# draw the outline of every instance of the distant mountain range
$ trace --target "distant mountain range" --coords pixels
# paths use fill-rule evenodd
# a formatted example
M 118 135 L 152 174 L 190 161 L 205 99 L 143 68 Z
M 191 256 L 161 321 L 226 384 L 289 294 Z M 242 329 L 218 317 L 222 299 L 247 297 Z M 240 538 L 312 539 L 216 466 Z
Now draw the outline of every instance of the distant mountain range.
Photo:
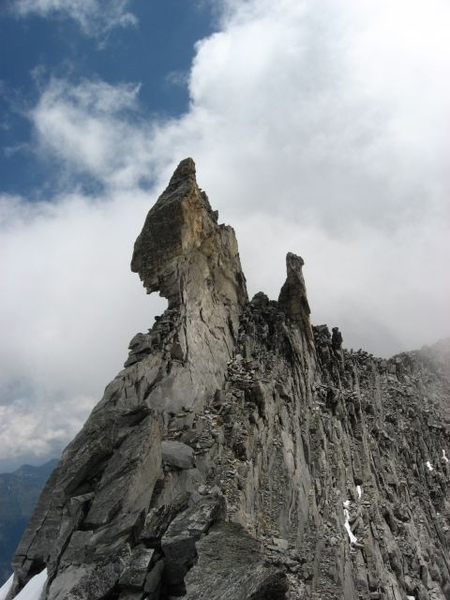
M 14 472 L 0 474 L 0 585 L 9 577 L 12 572 L 10 561 L 25 528 L 28 522 L 41 491 L 57 463 L 56 458 L 41 466 L 37 467 L 29 465 L 23 465 Z

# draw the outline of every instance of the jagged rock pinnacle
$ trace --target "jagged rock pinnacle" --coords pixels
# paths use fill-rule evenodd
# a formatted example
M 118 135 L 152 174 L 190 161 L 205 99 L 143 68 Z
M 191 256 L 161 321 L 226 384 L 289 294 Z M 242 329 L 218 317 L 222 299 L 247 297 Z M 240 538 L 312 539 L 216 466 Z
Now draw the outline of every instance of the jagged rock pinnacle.
M 196 185 L 196 172 L 195 163 L 192 158 L 188 157 L 180 162 L 178 166 L 174 172 L 168 185 L 166 191 L 172 191 L 175 189 L 179 188 L 180 185 Z
M 131 265 L 132 271 L 138 273 L 148 292 L 159 291 L 161 295 L 168 299 L 170 309 L 185 304 L 191 299 L 197 300 L 204 295 L 206 285 L 213 289 L 216 296 L 222 296 L 222 301 L 243 306 L 247 299 L 244 276 L 241 269 L 235 236 L 232 228 L 217 224 L 217 212 L 212 211 L 207 196 L 197 185 L 194 162 L 190 157 L 180 163 L 174 173 L 168 186 L 147 215 L 142 231 L 136 240 Z
M 312 341 L 312 333 L 309 316 L 310 314 L 310 308 L 307 298 L 306 287 L 302 271 L 304 263 L 302 258 L 292 253 L 288 253 L 286 257 L 287 278 L 280 292 L 278 302 L 280 307 L 291 320 L 302 324 L 307 337 Z
M 206 194 L 199 187 L 196 180 L 194 160 L 187 158 L 178 165 L 167 187 L 147 215 L 143 228 L 135 243 L 131 266 L 132 270 L 138 273 L 148 293 L 159 291 L 168 301 L 175 333 L 170 352 L 186 367 L 183 372 L 189 371 L 189 383 L 184 380 L 185 375 L 175 377 L 177 367 L 172 367 L 171 393 L 157 400 L 150 397 L 153 406 L 158 405 L 163 411 L 180 410 L 182 406 L 191 406 L 206 396 L 209 390 L 221 385 L 227 364 L 231 357 L 230 351 L 238 334 L 240 316 L 248 300 L 245 279 L 241 266 L 234 230 L 230 227 L 217 222 L 218 213 L 212 210 Z

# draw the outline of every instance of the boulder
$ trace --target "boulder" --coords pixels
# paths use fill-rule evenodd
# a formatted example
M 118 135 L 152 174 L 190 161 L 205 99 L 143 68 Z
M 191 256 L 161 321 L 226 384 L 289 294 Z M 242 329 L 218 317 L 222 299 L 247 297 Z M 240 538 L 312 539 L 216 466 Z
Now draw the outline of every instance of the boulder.
M 181 442 L 163 440 L 161 446 L 162 458 L 163 464 L 179 469 L 190 469 L 195 467 L 195 454 L 193 449 L 189 446 Z

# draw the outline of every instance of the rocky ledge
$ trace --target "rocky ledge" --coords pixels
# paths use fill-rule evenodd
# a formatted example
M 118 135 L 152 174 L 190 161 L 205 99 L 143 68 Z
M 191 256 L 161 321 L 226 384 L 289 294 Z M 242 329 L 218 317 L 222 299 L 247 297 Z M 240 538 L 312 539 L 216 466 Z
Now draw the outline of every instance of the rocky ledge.
M 442 600 L 450 598 L 450 514 L 447 496 L 449 477 L 449 368 L 435 358 L 439 348 L 400 355 L 388 360 L 344 349 L 339 328 L 312 327 L 300 256 L 287 256 L 287 279 L 276 302 L 259 293 L 249 302 L 233 230 L 221 224 L 196 182 L 194 161 L 186 159 L 179 165 L 169 185 L 149 213 L 135 245 L 132 265 L 149 293 L 156 291 L 168 299 L 168 308 L 151 329 L 133 337 L 125 367 L 110 384 L 79 435 L 69 444 L 43 493 L 14 558 L 15 577 L 7 599 L 13 599 L 39 573 L 47 572 L 42 598 L 49 600 L 164 600 L 183 598 L 190 600 L 357 600 Z

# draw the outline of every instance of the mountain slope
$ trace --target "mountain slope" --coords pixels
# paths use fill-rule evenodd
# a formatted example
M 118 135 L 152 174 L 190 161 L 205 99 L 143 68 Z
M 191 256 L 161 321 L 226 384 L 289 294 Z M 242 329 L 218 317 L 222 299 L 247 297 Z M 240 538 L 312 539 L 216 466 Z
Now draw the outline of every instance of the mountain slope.
M 354 353 L 343 350 L 340 330 L 311 326 L 301 258 L 289 253 L 286 260 L 287 277 L 277 302 L 260 293 L 248 301 L 233 229 L 220 224 L 196 181 L 193 160 L 182 161 L 167 188 L 149 213 L 134 250 L 132 268 L 140 276 L 148 292 L 158 291 L 168 299 L 168 309 L 149 332 L 133 337 L 125 367 L 110 384 L 85 425 L 66 450 L 47 485 L 14 557 L 15 576 L 9 599 L 46 567 L 46 600 L 167 600 L 180 597 L 190 600 L 364 599 L 407 600 L 442 600 L 450 597 L 450 516 L 447 498 L 450 450 L 448 424 L 443 409 L 449 403 L 449 380 L 426 353 L 413 352 L 382 361 L 362 351 Z

